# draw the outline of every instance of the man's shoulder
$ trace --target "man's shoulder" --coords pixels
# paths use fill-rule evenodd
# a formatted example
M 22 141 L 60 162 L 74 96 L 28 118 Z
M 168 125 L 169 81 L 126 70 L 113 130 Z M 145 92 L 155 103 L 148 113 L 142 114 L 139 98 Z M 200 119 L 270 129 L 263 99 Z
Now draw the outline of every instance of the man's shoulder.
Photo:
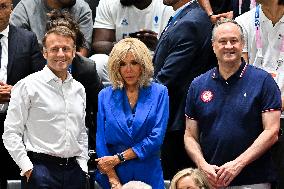
M 90 9 L 90 8 L 87 2 L 83 0 L 76 0 L 76 4 L 71 8 L 78 9 L 83 9 L 81 8 L 86 9 L 84 8 Z
M 41 0 L 22 0 L 18 3 L 21 5 L 27 8 L 30 8 L 35 7 L 39 5 L 43 5 L 43 1 Z
M 15 26 L 11 25 L 9 27 L 10 29 L 9 34 L 12 38 L 17 36 L 18 38 L 23 39 L 21 42 L 22 43 L 25 41 L 27 41 L 31 43 L 35 41 L 30 40 L 33 38 L 36 39 L 36 37 L 34 33 L 25 29 Z
M 254 20 L 255 11 L 256 9 L 255 8 L 251 9 L 251 10 L 244 13 L 235 18 L 235 21 L 242 25 L 245 24 L 249 24 L 254 25 L 254 22 L 250 22 L 252 21 L 253 18 Z
M 74 65 L 74 66 L 78 67 L 78 69 L 85 71 L 89 71 L 93 69 L 95 65 L 94 61 L 93 61 L 90 59 L 80 55 L 76 55 L 74 59 L 73 60 L 72 65 Z
M 149 86 L 150 87 L 151 87 L 153 91 L 161 92 L 162 91 L 167 90 L 167 87 L 162 84 L 154 82 L 151 82 Z
M 194 6 L 188 8 L 183 11 L 187 11 L 186 15 L 185 15 L 180 19 L 183 21 L 179 23 L 184 24 L 185 24 L 189 27 L 198 27 L 203 28 L 205 23 L 206 26 L 212 28 L 210 20 L 208 17 L 208 16 L 204 10 L 198 5 L 194 5 Z M 205 31 L 204 33 L 206 33 Z
M 98 5 L 98 9 L 108 9 L 109 7 L 110 11 L 118 10 L 118 11 L 124 8 L 125 8 L 120 2 L 120 0 L 100 0 L 99 4 Z
M 194 79 L 192 82 L 193 84 L 198 85 L 199 85 L 206 82 L 209 79 L 213 78 L 214 70 L 215 72 L 217 68 L 215 67 L 211 69 L 204 73 L 200 75 L 195 78 Z
M 254 65 L 248 64 L 247 67 L 248 65 L 247 71 L 249 72 L 248 75 L 252 76 L 253 78 L 257 78 L 261 79 L 259 78 L 264 78 L 268 76 L 269 74 L 269 73 L 261 68 L 253 66 Z

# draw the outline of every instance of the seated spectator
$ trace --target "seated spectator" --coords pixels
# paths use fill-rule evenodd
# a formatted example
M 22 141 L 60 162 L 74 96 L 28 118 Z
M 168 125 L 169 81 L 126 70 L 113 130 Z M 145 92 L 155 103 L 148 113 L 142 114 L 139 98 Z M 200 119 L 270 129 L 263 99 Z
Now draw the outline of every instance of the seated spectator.
M 89 130 L 89 144 L 94 150 L 95 144 L 96 120 L 97 105 L 97 97 L 99 92 L 103 87 L 99 77 L 96 70 L 96 64 L 91 60 L 76 53 L 74 58 L 72 62 L 72 65 L 69 70 L 74 78 L 78 81 L 84 86 L 86 94 L 86 113 L 85 124 Z M 80 49 L 83 45 L 85 41 L 83 33 L 80 30 L 78 25 L 71 16 L 69 12 L 65 11 L 54 10 L 49 13 L 49 20 L 46 26 L 47 30 L 57 26 L 66 26 L 76 34 L 76 50 Z
M 97 159 L 98 165 L 98 170 L 96 174 L 96 180 L 104 189 L 113 188 L 119 188 L 124 184 L 132 180 L 142 181 L 150 185 L 155 189 L 159 189 L 164 188 L 163 174 L 159 154 L 160 148 L 163 142 L 169 114 L 169 101 L 167 87 L 150 81 L 153 75 L 153 67 L 150 53 L 144 43 L 137 39 L 133 38 L 126 38 L 117 43 L 112 50 L 109 60 L 109 73 L 112 86 L 107 87 L 99 93 L 98 102 L 98 112 L 96 149 L 99 158 Z
M 194 189 L 210 189 L 210 185 L 206 177 L 199 169 L 188 168 L 178 172 L 173 178 L 171 182 L 170 189 L 183 189 L 187 188 Z
M 79 49 L 79 53 L 84 56 L 88 56 L 88 51 L 91 47 L 92 35 L 92 27 L 93 23 L 92 18 L 92 14 L 88 4 L 83 0 L 25 0 L 21 0 L 14 9 L 11 15 L 10 22 L 13 25 L 21 27 L 34 32 L 37 36 L 38 41 L 42 46 L 42 40 L 46 31 L 46 24 L 48 20 L 47 13 L 54 9 L 64 10 L 70 12 L 70 13 L 78 24 L 80 29 L 84 35 L 85 39 L 86 39 L 87 43 Z
M 151 189 L 153 188 L 149 185 L 143 182 L 139 181 L 129 181 L 129 182 L 123 185 L 121 189 Z
M 174 12 L 172 8 L 163 4 L 163 1 L 159 0 L 146 0 L 142 1 L 132 0 L 100 0 L 97 10 L 96 14 L 96 18 L 94 24 L 93 43 L 93 47 L 95 54 L 109 54 L 113 47 L 113 44 L 117 42 L 126 37 L 133 37 L 139 39 L 146 44 L 149 49 L 153 51 L 157 44 L 158 39 L 161 33 L 167 24 L 170 17 Z M 107 62 L 106 61 L 101 63 L 105 65 L 101 67 L 105 70 L 98 70 L 100 77 L 100 73 L 105 71 Z M 101 57 L 97 55 L 97 57 L 90 57 L 97 63 L 100 58 Z M 105 78 L 107 83 L 110 79 Z

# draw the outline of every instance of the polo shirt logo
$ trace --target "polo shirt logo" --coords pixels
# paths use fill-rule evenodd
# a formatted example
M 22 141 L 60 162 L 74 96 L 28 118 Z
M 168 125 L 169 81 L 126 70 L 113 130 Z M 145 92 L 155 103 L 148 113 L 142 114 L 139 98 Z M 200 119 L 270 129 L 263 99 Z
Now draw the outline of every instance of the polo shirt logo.
M 211 101 L 213 98 L 213 93 L 212 92 L 207 90 L 208 91 L 203 91 L 201 95 L 201 100 L 206 103 Z

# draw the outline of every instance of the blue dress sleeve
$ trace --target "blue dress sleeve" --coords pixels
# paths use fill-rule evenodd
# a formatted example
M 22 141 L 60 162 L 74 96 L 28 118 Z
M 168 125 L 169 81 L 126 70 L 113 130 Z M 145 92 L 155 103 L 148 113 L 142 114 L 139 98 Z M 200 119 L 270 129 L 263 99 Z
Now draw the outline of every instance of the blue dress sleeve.
M 96 150 L 98 157 L 101 157 L 111 155 L 108 150 L 107 145 L 106 147 L 105 132 L 105 121 L 106 119 L 104 106 L 104 102 L 106 99 L 104 98 L 104 94 L 105 90 L 103 90 L 99 93 L 98 100 L 98 106 L 97 119 L 97 123 L 96 142 Z

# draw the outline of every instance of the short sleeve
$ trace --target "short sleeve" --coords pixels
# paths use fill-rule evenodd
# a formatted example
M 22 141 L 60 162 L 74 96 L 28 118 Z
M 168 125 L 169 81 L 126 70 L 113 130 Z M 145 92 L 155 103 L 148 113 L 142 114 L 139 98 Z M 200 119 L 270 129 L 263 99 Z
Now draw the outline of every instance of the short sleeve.
M 264 112 L 274 110 L 280 110 L 282 105 L 281 100 L 281 93 L 279 88 L 275 81 L 270 74 L 267 74 L 267 76 L 264 81 L 263 84 L 261 96 L 261 104 L 262 112 Z
M 196 103 L 194 99 L 195 99 L 196 94 L 195 90 L 195 86 L 193 82 L 192 82 L 189 88 L 187 95 L 185 109 L 185 116 L 190 119 L 196 119 L 197 117 L 196 113 L 195 108 Z

